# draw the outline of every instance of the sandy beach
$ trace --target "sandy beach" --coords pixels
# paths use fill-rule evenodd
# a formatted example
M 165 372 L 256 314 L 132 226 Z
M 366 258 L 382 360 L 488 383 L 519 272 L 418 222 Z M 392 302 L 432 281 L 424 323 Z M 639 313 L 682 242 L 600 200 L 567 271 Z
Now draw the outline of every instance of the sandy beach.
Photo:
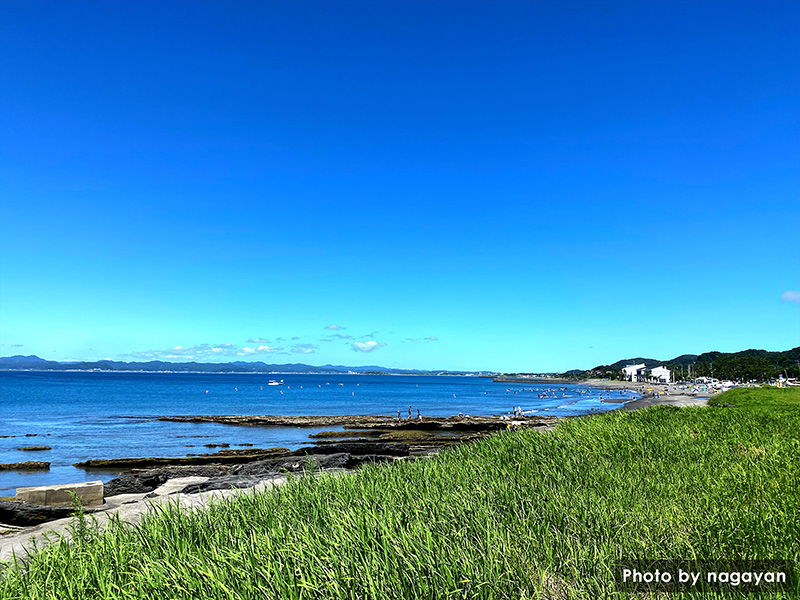
M 591 379 L 586 381 L 587 386 L 605 389 L 627 390 L 642 395 L 641 398 L 631 401 L 612 399 L 606 400 L 606 402 L 615 403 L 625 402 L 625 406 L 620 410 L 635 410 L 663 404 L 682 407 L 687 406 L 705 406 L 709 398 L 715 394 L 696 393 L 686 390 L 680 390 L 676 384 L 662 384 L 640 383 L 621 381 Z

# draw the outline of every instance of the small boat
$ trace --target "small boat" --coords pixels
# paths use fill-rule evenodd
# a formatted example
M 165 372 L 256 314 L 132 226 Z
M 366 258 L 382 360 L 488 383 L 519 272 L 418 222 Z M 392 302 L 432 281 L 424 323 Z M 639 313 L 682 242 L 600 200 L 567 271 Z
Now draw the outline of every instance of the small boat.
M 268 385 L 271 386 L 275 386 L 284 385 L 284 384 L 283 380 L 278 381 L 276 380 L 269 380 Z

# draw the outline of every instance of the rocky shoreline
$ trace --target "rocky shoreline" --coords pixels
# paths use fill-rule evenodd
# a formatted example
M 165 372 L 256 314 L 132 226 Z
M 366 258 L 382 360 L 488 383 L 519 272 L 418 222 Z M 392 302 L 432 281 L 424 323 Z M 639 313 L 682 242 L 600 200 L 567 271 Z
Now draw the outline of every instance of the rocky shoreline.
M 339 431 L 322 431 L 309 436 L 311 444 L 298 450 L 282 448 L 268 448 L 224 449 L 208 454 L 189 454 L 184 457 L 160 457 L 101 459 L 86 460 L 72 465 L 85 470 L 135 469 L 213 465 L 235 465 L 272 458 L 284 458 L 345 453 L 360 456 L 383 456 L 405 457 L 428 454 L 447 446 L 473 440 L 507 428 L 512 421 L 507 417 L 447 417 L 418 420 L 366 415 L 324 416 L 218 415 L 214 416 L 184 416 L 120 417 L 176 422 L 199 423 L 213 423 L 246 427 L 344 427 Z M 513 418 L 514 428 L 552 427 L 560 418 L 541 416 L 520 417 Z
M 556 417 L 461 417 L 427 418 L 420 421 L 368 415 L 332 416 L 300 416 L 296 417 L 236 415 L 232 416 L 170 416 L 146 417 L 156 420 L 180 422 L 208 422 L 247 427 L 342 427 L 343 430 L 318 432 L 309 436 L 313 443 L 301 449 L 269 448 L 222 449 L 214 453 L 173 457 L 139 457 L 108 459 L 93 459 L 73 464 L 84 470 L 119 471 L 125 473 L 103 485 L 104 505 L 86 511 L 96 514 L 118 509 L 116 498 L 136 495 L 138 499 L 129 502 L 142 502 L 166 494 L 193 497 L 219 491 L 252 488 L 293 473 L 339 472 L 353 470 L 363 465 L 415 459 L 433 454 L 449 446 L 474 440 L 508 428 L 552 429 L 560 419 Z M 38 506 L 12 500 L 0 500 L 0 529 L 4 541 L 47 527 L 49 520 L 57 530 L 70 521 L 66 516 L 74 511 L 70 508 Z

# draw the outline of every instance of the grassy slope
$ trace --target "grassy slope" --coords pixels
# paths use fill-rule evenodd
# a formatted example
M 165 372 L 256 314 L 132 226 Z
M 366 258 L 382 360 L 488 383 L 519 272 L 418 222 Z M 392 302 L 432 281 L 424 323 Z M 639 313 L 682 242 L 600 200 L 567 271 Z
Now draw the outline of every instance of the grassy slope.
M 436 459 L 365 468 L 348 477 L 299 478 L 275 493 L 251 495 L 188 516 L 174 509 L 154 516 L 138 528 L 119 526 L 98 537 L 85 530 L 86 542 L 58 545 L 31 558 L 24 573 L 10 568 L 0 580 L 0 596 L 13 598 L 158 597 L 183 598 L 451 598 L 600 597 L 612 595 L 610 565 L 623 558 L 774 558 L 798 560 L 800 489 L 796 474 L 800 445 L 800 390 L 731 390 L 721 401 L 737 404 L 732 408 L 654 408 L 642 411 L 613 413 L 563 422 L 550 435 L 530 431 L 506 434 L 446 451 Z

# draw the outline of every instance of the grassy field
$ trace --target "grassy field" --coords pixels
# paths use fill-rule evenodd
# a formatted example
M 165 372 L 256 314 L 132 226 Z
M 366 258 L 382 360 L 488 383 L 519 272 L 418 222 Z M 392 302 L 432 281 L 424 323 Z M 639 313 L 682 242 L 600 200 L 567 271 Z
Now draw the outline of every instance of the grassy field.
M 79 523 L 76 542 L 57 544 L 32 556 L 23 566 L 7 567 L 0 577 L 0 597 L 7 598 L 482 598 L 585 598 L 626 597 L 613 585 L 612 565 L 629 558 L 696 559 L 800 559 L 800 487 L 797 474 L 800 457 L 800 390 L 746 389 L 730 391 L 718 399 L 735 407 L 677 408 L 662 406 L 634 412 L 617 412 L 561 422 L 553 433 L 505 433 L 448 450 L 433 459 L 364 468 L 345 477 L 297 478 L 275 492 L 248 495 L 190 514 L 171 508 L 153 515 L 136 528 L 118 523 L 101 534 Z

